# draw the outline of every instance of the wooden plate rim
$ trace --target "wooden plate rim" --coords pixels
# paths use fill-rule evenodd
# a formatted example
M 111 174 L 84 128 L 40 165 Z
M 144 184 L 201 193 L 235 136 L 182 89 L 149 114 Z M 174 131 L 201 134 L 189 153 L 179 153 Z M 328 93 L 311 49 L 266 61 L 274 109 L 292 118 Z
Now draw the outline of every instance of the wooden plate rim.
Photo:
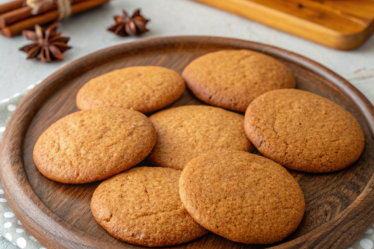
M 275 47 L 248 41 L 229 38 L 198 36 L 178 36 L 176 37 L 158 37 L 118 45 L 95 52 L 72 62 L 55 72 L 32 90 L 21 102 L 9 121 L 0 144 L 0 156 L 1 160 L 0 175 L 5 194 L 10 205 L 25 227 L 31 234 L 46 246 L 66 248 L 66 246 L 77 248 L 103 248 L 106 244 L 67 223 L 59 218 L 46 207 L 33 190 L 27 178 L 23 163 L 23 142 L 28 127 L 34 115 L 51 94 L 63 86 L 58 79 L 61 73 L 74 76 L 79 69 L 88 70 L 90 63 L 99 60 L 106 60 L 117 54 L 121 54 L 136 49 L 140 49 L 146 46 L 163 46 L 175 43 L 206 43 L 220 45 L 226 45 L 254 50 L 290 61 L 312 72 L 329 81 L 331 85 L 343 93 L 350 101 L 356 105 L 365 118 L 370 130 L 370 139 L 373 139 L 374 129 L 374 108 L 367 98 L 345 79 L 323 66 L 313 61 L 295 53 Z M 274 248 L 310 248 L 315 247 L 348 246 L 358 238 L 374 221 L 374 209 L 370 207 L 374 201 L 374 181 L 373 175 L 364 190 L 351 205 L 332 220 L 310 232 L 292 241 L 275 246 Z M 46 222 L 54 223 L 54 229 L 45 229 L 42 225 Z M 37 222 L 33 217 L 39 217 Z M 58 242 L 52 245 L 50 241 Z M 335 238 L 332 243 L 331 236 Z M 61 244 L 61 240 L 65 242 Z

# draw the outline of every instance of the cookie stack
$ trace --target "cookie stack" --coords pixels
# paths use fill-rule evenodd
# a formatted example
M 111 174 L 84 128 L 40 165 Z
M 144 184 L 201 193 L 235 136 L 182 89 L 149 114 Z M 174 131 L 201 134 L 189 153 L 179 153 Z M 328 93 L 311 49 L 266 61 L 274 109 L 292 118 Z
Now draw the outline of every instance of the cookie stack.
M 249 244 L 271 244 L 282 240 L 296 230 L 302 219 L 305 211 L 304 195 L 298 183 L 286 169 L 315 173 L 326 173 L 343 169 L 354 163 L 361 155 L 365 142 L 363 131 L 355 118 L 340 106 L 320 96 L 296 89 L 296 80 L 291 70 L 279 61 L 260 53 L 246 50 L 227 50 L 207 54 L 192 61 L 184 70 L 182 76 L 170 69 L 153 66 L 137 66 L 114 71 L 91 80 L 80 89 L 77 95 L 77 106 L 81 111 L 66 116 L 48 128 L 40 137 L 35 146 L 33 155 L 35 164 L 42 174 L 52 180 L 69 184 L 80 184 L 103 180 L 92 196 L 91 207 L 92 213 L 97 222 L 115 238 L 132 244 L 153 247 L 170 246 L 188 242 L 211 232 L 233 241 Z M 187 86 L 196 97 L 210 105 L 190 105 L 170 108 L 171 104 L 180 98 Z M 145 159 L 154 166 L 136 166 Z M 255 147 L 263 156 L 252 154 Z

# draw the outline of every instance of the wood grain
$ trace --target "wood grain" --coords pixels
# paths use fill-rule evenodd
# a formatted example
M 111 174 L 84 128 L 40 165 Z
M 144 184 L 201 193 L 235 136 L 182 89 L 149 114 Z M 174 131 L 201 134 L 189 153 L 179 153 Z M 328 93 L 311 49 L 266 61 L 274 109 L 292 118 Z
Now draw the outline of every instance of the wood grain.
M 359 46 L 374 32 L 374 0 L 345 0 L 341 1 L 331 0 L 195 0 L 250 19 L 309 40 L 337 49 L 348 50 L 353 49 Z
M 44 245 L 49 248 L 140 248 L 116 240 L 96 223 L 91 213 L 89 204 L 92 194 L 99 182 L 81 185 L 66 185 L 51 181 L 41 175 L 35 167 L 32 157 L 33 148 L 38 137 L 54 122 L 70 113 L 78 111 L 75 104 L 75 96 L 80 87 L 92 78 L 115 69 L 139 65 L 152 65 L 163 66 L 181 72 L 190 61 L 206 53 L 224 49 L 250 49 L 270 55 L 286 64 L 295 74 L 297 81 L 297 88 L 313 92 L 328 98 L 344 107 L 356 117 L 364 131 L 366 139 L 366 147 L 360 159 L 352 166 L 339 172 L 327 174 L 309 174 L 290 171 L 297 180 L 305 194 L 306 204 L 306 214 L 298 229 L 290 236 L 280 243 L 271 246 L 278 248 L 345 248 L 365 232 L 368 227 L 374 223 L 374 209 L 372 204 L 374 200 L 374 181 L 372 177 L 374 170 L 374 144 L 373 140 L 374 130 L 374 108 L 365 97 L 344 79 L 320 65 L 306 58 L 278 48 L 251 42 L 226 38 L 208 37 L 164 37 L 129 43 L 102 50 L 82 58 L 57 71 L 34 89 L 19 105 L 8 123 L 0 146 L 1 166 L 0 176 L 9 203 L 27 230 Z M 245 245 L 229 241 L 213 234 L 209 234 L 197 240 L 174 248 L 263 248 L 264 246 Z M 187 89 L 181 98 L 170 106 L 201 104 Z M 142 165 L 149 164 L 146 160 Z

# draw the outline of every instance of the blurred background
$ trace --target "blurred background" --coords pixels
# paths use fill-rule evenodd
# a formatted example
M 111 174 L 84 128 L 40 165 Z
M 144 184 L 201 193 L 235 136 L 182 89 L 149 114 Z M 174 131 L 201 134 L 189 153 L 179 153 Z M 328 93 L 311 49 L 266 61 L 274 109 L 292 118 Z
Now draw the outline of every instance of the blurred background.
M 190 0 L 114 0 L 109 3 L 81 13 L 73 15 L 67 20 L 62 22 L 59 28 L 63 35 L 71 38 L 69 44 L 74 48 L 66 52 L 64 61 L 46 64 L 39 61 L 25 60 L 25 54 L 17 49 L 30 43 L 21 35 L 10 38 L 0 37 L 0 100 L 8 98 L 29 86 L 42 80 L 58 69 L 76 59 L 100 49 L 119 44 L 145 38 L 162 36 L 197 35 L 230 37 L 265 43 L 298 53 L 318 62 L 346 78 L 374 102 L 374 88 L 370 85 L 374 84 L 374 36 L 370 37 L 363 45 L 356 49 L 348 51 L 342 51 L 323 46 L 313 42 L 227 12 Z M 144 17 L 151 20 L 146 26 L 151 30 L 139 37 L 119 37 L 105 30 L 114 23 L 112 16 L 120 14 L 122 9 L 126 9 L 130 13 L 140 8 Z M 9 0 L 0 0 L 1 5 Z

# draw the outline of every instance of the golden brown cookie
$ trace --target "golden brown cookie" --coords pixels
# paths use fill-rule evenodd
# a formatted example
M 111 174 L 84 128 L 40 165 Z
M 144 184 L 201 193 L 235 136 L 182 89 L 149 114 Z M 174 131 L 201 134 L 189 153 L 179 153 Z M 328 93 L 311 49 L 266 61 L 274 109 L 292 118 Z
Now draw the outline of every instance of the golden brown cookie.
M 283 88 L 294 88 L 296 83 L 292 71 L 283 64 L 271 57 L 257 52 L 246 50 L 225 50 L 207 54 L 196 59 L 189 64 L 184 70 L 182 75 L 191 91 L 196 95 L 196 97 L 209 104 L 241 112 L 244 112 L 248 106 L 255 98 L 264 93 L 273 90 Z
M 305 208 L 305 203 L 302 191 L 295 179 L 280 165 L 270 160 L 260 156 L 240 151 L 219 150 L 209 152 L 189 162 L 183 171 L 180 180 L 180 194 L 182 202 L 195 221 L 207 229 L 221 236 L 233 241 L 249 244 L 268 244 L 277 242 L 285 238 L 297 228 L 304 214 Z
M 156 133 L 152 124 L 145 115 L 132 110 L 117 108 L 105 108 L 107 107 L 73 113 L 61 119 L 52 125 L 39 137 L 34 148 L 33 156 L 35 164 L 41 173 L 48 178 L 57 182 L 77 184 L 82 183 L 86 183 L 104 179 L 128 169 L 142 161 L 151 151 L 156 141 Z
M 248 137 L 259 151 L 265 156 L 291 169 L 307 172 L 322 173 L 336 171 L 347 167 L 355 162 L 360 156 L 363 150 L 365 142 L 364 134 L 357 120 L 347 111 L 335 103 L 325 98 L 309 92 L 293 89 L 283 89 L 266 93 L 254 100 L 249 106 L 246 112 L 245 119 L 245 130 Z
M 152 247 L 170 246 L 185 243 L 200 237 L 209 232 L 196 223 L 184 208 L 179 196 L 179 187 L 178 187 L 181 171 L 169 168 L 151 167 L 140 167 L 134 168 L 101 183 L 94 193 L 91 202 L 91 209 L 94 217 L 98 223 L 114 237 L 123 241 L 133 244 Z
M 158 138 L 156 144 L 149 157 L 152 163 L 158 166 L 167 167 L 178 169 L 183 169 L 186 164 L 192 159 L 213 149 L 228 149 L 246 151 L 250 151 L 254 148 L 245 135 L 243 124 L 244 117 L 242 115 L 225 110 L 220 108 L 208 106 L 184 106 L 165 110 L 155 114 L 150 117 L 151 122 L 154 124 Z
M 116 107 L 135 110 L 144 113 L 154 112 L 170 104 L 180 98 L 185 89 L 185 83 L 181 76 L 176 72 L 166 68 L 154 66 L 138 66 L 136 67 L 131 67 L 118 70 L 105 74 L 93 79 L 84 85 L 79 91 L 76 98 L 77 107 L 81 110 L 83 110 L 106 106 L 111 107 Z

